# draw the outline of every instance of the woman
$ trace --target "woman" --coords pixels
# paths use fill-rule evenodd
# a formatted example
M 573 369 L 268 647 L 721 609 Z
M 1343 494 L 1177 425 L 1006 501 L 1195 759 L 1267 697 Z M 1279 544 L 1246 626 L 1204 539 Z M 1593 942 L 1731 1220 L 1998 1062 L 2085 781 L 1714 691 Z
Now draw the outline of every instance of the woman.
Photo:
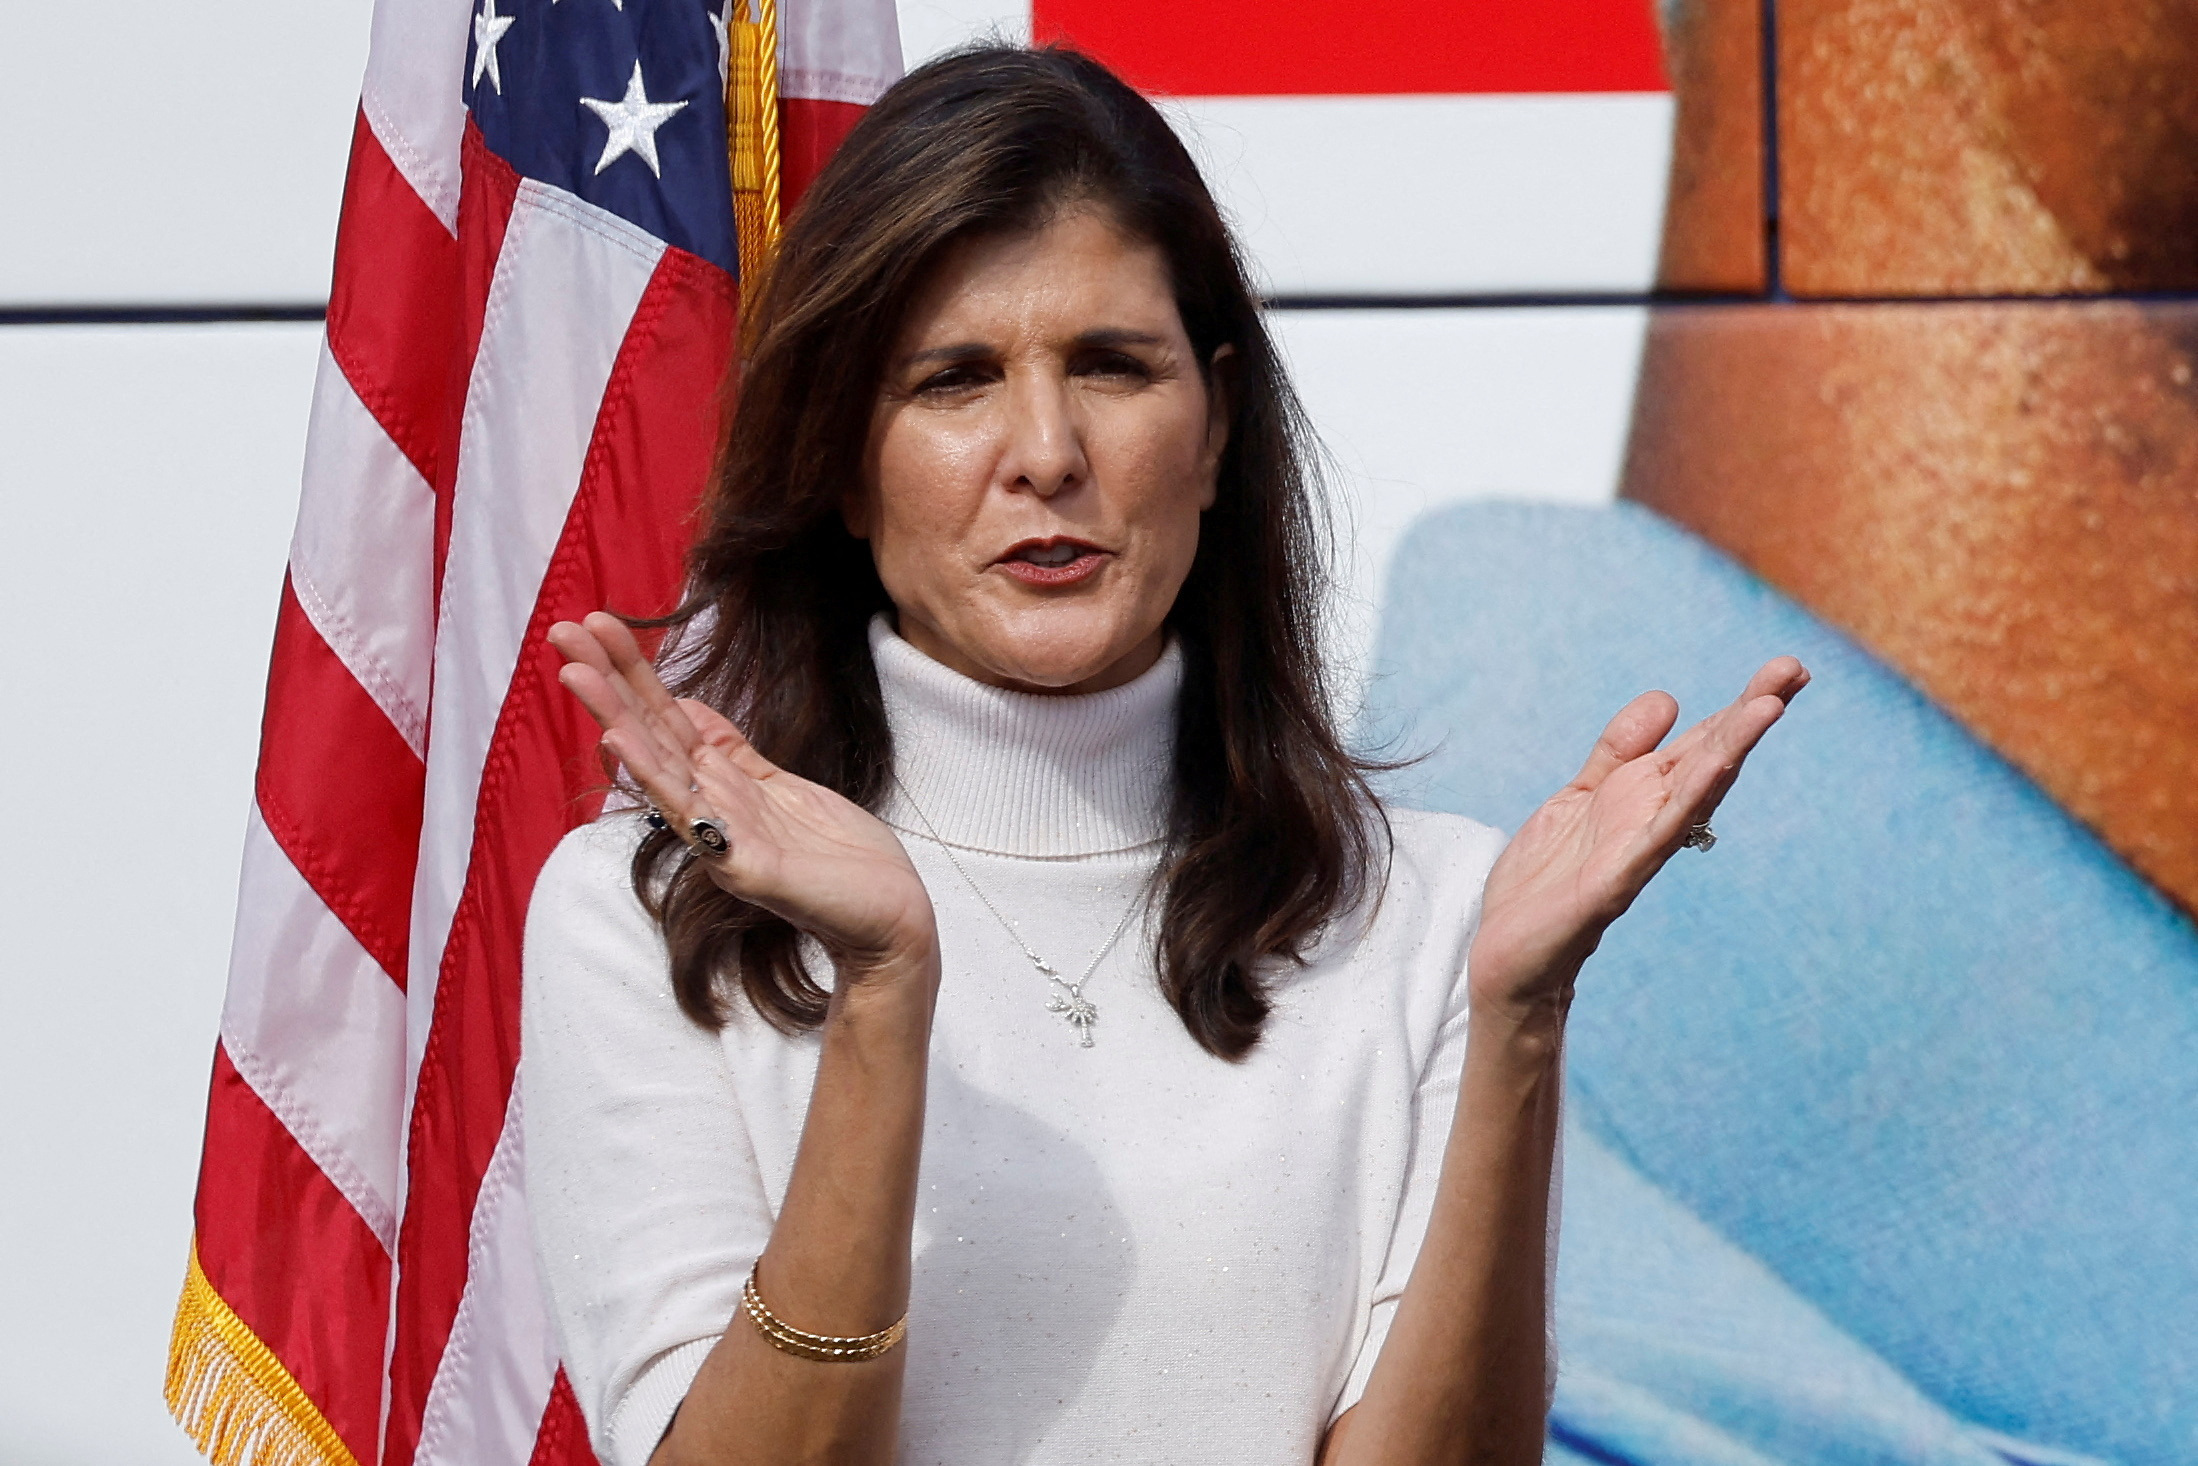
M 676 701 L 615 617 L 556 627 L 566 678 L 651 806 L 575 832 L 542 873 L 528 928 L 524 1092 L 530 1199 L 565 1359 L 601 1453 L 610 1462 L 1423 1461 L 1537 1459 L 1549 1384 L 1545 1306 L 1560 1042 L 1574 977 L 1606 926 L 1681 842 L 1696 842 L 1743 758 L 1807 679 L 1790 658 L 1759 671 L 1739 701 L 1659 751 L 1676 706 L 1649 693 L 1610 723 L 1582 773 L 1517 835 L 1379 806 L 1330 723 L 1321 677 L 1303 430 L 1227 232 L 1187 155 L 1154 109 L 1100 67 L 1074 54 L 988 48 L 923 67 L 880 100 L 806 198 L 747 322 L 741 397 L 670 650 Z

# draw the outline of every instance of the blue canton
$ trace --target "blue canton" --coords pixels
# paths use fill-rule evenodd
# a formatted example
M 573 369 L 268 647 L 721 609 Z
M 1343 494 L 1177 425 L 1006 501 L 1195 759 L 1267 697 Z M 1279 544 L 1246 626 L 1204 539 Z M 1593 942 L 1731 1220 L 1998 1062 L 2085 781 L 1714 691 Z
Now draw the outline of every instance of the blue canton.
M 524 176 L 565 189 L 677 246 L 735 273 L 736 251 L 724 112 L 724 12 L 701 0 L 475 0 L 465 76 L 467 102 L 489 148 Z

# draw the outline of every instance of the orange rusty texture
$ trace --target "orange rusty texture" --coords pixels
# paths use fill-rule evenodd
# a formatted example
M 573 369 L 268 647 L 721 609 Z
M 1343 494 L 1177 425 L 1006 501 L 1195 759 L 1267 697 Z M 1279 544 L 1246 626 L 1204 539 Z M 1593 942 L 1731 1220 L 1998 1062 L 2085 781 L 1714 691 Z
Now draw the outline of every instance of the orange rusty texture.
M 2012 760 L 2185 910 L 2198 915 L 2198 325 L 2198 306 L 2104 302 L 1669 307 L 1651 322 L 1623 491 L 1693 529 L 1877 652 L 1971 730 Z
M 2198 0 L 1778 0 L 1778 111 L 1783 276 L 1789 291 L 1805 295 L 2035 294 L 2198 289 Z
M 1659 6 L 1667 63 L 1675 95 L 1674 137 L 1667 210 L 1657 278 L 1658 289 L 1675 293 L 1762 293 L 1768 280 L 1765 250 L 1761 7 L 1760 0 L 1680 0 L 1668 10 Z

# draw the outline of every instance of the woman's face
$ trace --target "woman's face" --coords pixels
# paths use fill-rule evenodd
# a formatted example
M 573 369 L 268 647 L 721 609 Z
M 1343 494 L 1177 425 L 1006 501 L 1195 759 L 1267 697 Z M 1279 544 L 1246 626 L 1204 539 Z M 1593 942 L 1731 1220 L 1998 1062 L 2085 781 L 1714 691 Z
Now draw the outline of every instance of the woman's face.
M 1127 682 L 1154 664 L 1163 646 L 1163 624 L 1197 551 L 1201 512 L 1212 504 L 1227 425 L 1217 386 L 1211 391 L 1179 317 L 1160 250 L 1124 235 L 1100 208 L 1072 205 L 1035 232 L 975 237 L 950 250 L 919 294 L 889 358 L 871 425 L 864 486 L 843 508 L 850 531 L 868 540 L 903 636 L 933 659 L 981 681 L 1028 691 L 1095 692 Z

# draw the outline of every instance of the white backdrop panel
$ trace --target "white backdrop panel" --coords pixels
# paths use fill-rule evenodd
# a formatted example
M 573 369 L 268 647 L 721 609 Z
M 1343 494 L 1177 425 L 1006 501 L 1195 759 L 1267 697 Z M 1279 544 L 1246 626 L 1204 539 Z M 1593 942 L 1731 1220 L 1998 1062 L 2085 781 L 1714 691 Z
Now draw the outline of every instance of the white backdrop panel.
M 0 620 L 19 638 L 0 725 L 0 766 L 10 770 L 10 812 L 0 844 L 0 931 L 6 935 L 0 1030 L 13 1038 L 0 1073 L 0 1319 L 0 1460 L 11 1466 L 180 1466 L 198 1459 L 160 1401 L 168 1328 L 185 1262 L 210 1060 L 221 1003 L 267 662 L 297 487 L 319 335 L 317 326 L 142 327 L 0 328 Z
M 1540 499 L 1576 503 L 1607 502 L 1617 491 L 1647 315 L 1643 307 L 1577 307 L 1283 311 L 1270 316 L 1308 411 L 1332 459 L 1340 592 L 1333 610 L 1332 653 L 1344 662 L 1346 686 L 1371 671 L 1368 657 L 1389 564 L 1412 520 L 1447 504 L 1470 498 Z
M 0 305 L 314 303 L 327 297 L 336 216 L 367 45 L 370 0 L 231 0 L 221 5 L 181 5 L 153 0 L 106 0 L 99 4 L 9 4 L 0 8 L 0 53 L 12 62 L 0 98 L 0 135 L 9 139 L 0 173 L 10 223 L 0 234 Z
M 904 62 L 910 69 L 939 54 L 979 38 L 1027 43 L 1031 33 L 1031 8 L 1027 0 L 899 0 L 898 9 Z

